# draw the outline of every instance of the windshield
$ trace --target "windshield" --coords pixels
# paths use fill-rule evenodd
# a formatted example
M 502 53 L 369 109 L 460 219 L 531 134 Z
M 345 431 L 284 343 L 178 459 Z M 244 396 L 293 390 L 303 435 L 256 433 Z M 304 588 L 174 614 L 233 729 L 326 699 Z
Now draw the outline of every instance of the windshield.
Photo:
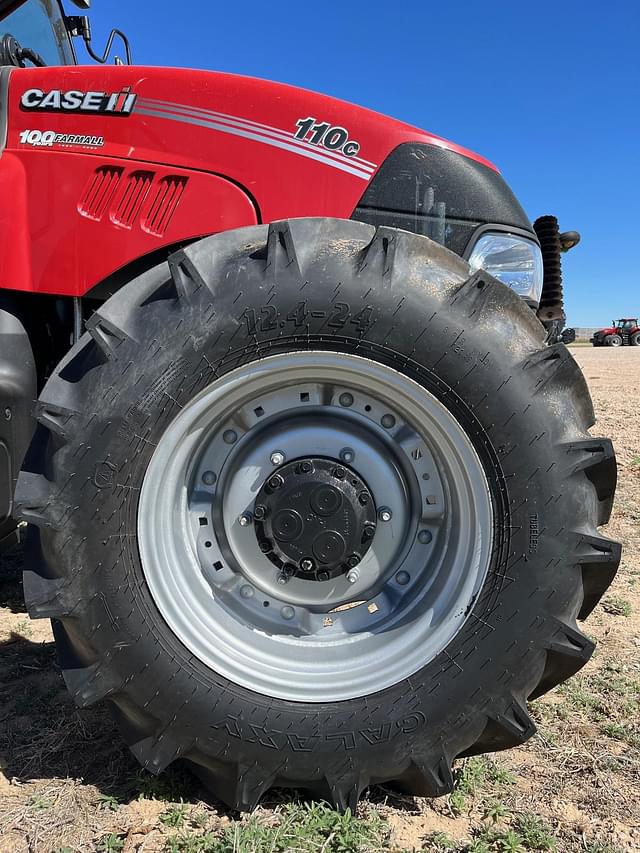
M 5 14 L 0 21 L 0 35 L 11 34 L 22 47 L 30 48 L 40 54 L 47 65 L 67 65 L 75 63 L 69 39 L 59 4 L 56 0 L 28 0 L 20 4 L 11 6 L 12 11 Z

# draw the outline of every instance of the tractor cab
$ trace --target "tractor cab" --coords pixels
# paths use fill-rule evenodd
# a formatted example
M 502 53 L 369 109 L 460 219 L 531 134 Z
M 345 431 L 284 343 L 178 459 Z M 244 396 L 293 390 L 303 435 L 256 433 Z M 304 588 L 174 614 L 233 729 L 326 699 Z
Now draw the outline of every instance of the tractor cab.
M 614 325 L 618 333 L 628 333 L 638 328 L 638 318 L 622 318 L 614 322 L 613 326 Z
M 29 67 L 62 66 L 77 65 L 77 59 L 73 44 L 73 38 L 80 37 L 84 40 L 86 51 L 94 61 L 103 64 L 107 61 L 115 38 L 120 38 L 124 46 L 127 65 L 131 63 L 131 54 L 128 39 L 120 30 L 112 30 L 102 57 L 95 53 L 91 44 L 91 30 L 88 16 L 67 16 L 59 0 L 24 0 L 20 2 L 13 0 L 0 0 L 0 66 Z M 91 0 L 71 0 L 75 5 L 84 10 L 89 8 Z M 123 64 L 122 59 L 114 55 L 115 64 Z

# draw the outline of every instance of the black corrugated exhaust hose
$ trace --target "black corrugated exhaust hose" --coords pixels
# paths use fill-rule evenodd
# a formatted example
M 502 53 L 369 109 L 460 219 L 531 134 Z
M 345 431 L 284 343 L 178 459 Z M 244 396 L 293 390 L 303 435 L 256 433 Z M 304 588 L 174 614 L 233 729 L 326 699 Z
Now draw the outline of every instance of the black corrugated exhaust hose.
M 534 223 L 534 229 L 540 242 L 544 266 L 543 288 L 537 314 L 540 320 L 545 324 L 555 320 L 562 320 L 563 324 L 566 318 L 564 312 L 561 261 L 561 253 L 562 247 L 557 218 L 551 215 L 546 215 L 538 218 Z

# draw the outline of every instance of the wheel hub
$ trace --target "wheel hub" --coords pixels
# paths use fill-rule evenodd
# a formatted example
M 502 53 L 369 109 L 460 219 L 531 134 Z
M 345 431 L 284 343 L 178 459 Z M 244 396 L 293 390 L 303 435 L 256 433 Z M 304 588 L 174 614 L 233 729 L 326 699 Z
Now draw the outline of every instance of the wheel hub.
M 376 509 L 373 495 L 365 482 L 353 469 L 341 462 L 324 458 L 304 458 L 285 464 L 267 478 L 257 496 L 254 507 L 255 529 L 260 549 L 274 565 L 281 569 L 286 577 L 297 576 L 308 580 L 325 581 L 347 573 L 359 563 L 370 548 L 376 529 Z

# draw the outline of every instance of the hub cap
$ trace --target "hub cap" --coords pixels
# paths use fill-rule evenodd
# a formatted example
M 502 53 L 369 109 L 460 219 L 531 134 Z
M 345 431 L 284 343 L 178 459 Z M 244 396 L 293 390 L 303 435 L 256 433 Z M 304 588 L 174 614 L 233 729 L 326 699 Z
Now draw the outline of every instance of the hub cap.
M 355 471 L 332 459 L 315 458 L 298 460 L 282 467 L 267 478 L 257 497 L 254 510 L 255 526 L 259 550 L 288 577 L 295 575 L 311 580 L 325 581 L 346 573 L 358 564 L 370 548 L 376 529 L 376 514 L 372 494 L 364 482 Z
M 212 669 L 236 683 L 265 695 L 296 701 L 325 702 L 372 694 L 413 674 L 440 652 L 461 628 L 486 577 L 492 546 L 491 500 L 483 467 L 468 437 L 452 414 L 427 390 L 393 369 L 357 356 L 326 352 L 301 352 L 265 358 L 224 375 L 182 408 L 159 442 L 147 470 L 141 492 L 138 519 L 139 548 L 145 579 L 163 618 L 189 651 Z

